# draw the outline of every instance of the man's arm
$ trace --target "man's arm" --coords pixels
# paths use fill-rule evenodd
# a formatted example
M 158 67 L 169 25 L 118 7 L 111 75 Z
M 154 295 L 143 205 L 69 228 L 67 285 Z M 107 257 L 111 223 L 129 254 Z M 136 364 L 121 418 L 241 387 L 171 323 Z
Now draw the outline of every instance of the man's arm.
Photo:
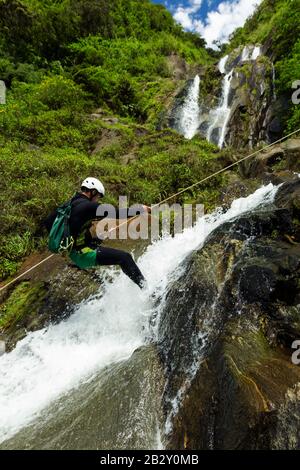
M 151 213 L 151 207 L 144 205 L 135 205 L 140 207 L 139 209 L 135 211 L 135 214 L 129 214 L 130 209 L 128 208 L 119 209 L 118 207 L 114 207 L 114 212 L 112 213 L 111 214 L 109 209 L 113 207 L 114 206 L 108 205 L 107 211 L 104 204 L 93 203 L 91 203 L 96 205 L 97 206 L 93 206 L 92 210 L 95 215 L 91 218 L 98 220 L 101 220 L 107 217 L 109 218 L 124 219 L 125 219 L 137 216 L 135 215 L 140 215 L 146 212 Z M 99 207 L 101 207 L 102 211 L 98 211 Z
M 124 217 L 125 209 L 123 211 L 118 209 L 117 207 L 116 212 L 116 218 L 118 219 L 136 217 L 134 216 L 140 215 L 146 212 L 151 213 L 151 207 L 149 206 L 143 205 L 139 205 L 140 207 L 140 209 L 134 212 L 136 212 L 134 215 L 130 214 L 129 216 L 129 210 L 128 208 Z

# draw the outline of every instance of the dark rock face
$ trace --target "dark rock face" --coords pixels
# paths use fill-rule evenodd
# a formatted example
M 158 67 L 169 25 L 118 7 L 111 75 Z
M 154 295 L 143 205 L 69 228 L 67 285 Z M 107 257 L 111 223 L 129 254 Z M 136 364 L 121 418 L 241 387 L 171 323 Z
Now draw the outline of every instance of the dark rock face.
M 261 152 L 253 159 L 243 162 L 242 172 L 244 177 L 251 178 L 256 178 L 258 177 L 265 181 L 271 181 L 277 184 L 285 181 L 288 179 L 283 177 L 281 182 L 278 178 L 273 178 L 271 176 L 276 170 L 277 177 L 279 171 L 299 172 L 300 152 L 300 138 L 293 138 L 264 150 Z M 289 189 L 285 191 L 289 193 Z
M 203 248 L 193 253 L 185 262 L 185 274 L 170 287 L 165 308 L 161 316 L 159 328 L 160 348 L 162 360 L 165 364 L 168 378 L 164 394 L 164 404 L 168 419 L 168 449 L 245 449 L 300 448 L 300 406 L 298 384 L 300 380 L 300 367 L 292 363 L 292 342 L 300 337 L 300 239 L 297 235 L 298 213 L 297 202 L 300 189 L 300 180 L 297 176 L 294 181 L 283 184 L 278 190 L 275 203 L 242 216 L 217 228 L 208 238 Z
M 281 95 L 275 100 L 271 103 L 267 111 L 265 118 L 264 127 L 266 130 L 266 137 L 269 142 L 273 142 L 279 139 L 283 134 L 285 123 L 285 118 L 288 112 L 290 105 L 290 96 Z
M 233 146 L 238 148 L 245 147 L 253 147 L 261 141 L 267 140 L 266 128 L 268 121 L 266 121 L 266 114 L 272 102 L 272 71 L 271 64 L 266 57 L 259 57 L 256 61 L 243 64 L 235 69 L 235 80 L 232 81 L 232 97 L 230 105 L 231 109 L 230 116 L 228 124 L 226 140 L 227 145 Z

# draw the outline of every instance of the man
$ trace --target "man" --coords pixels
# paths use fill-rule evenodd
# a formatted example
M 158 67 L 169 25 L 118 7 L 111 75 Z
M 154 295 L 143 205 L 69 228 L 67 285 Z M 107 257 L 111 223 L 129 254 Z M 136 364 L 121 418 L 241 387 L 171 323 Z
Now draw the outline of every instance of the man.
M 126 275 L 142 289 L 145 285 L 146 281 L 143 275 L 133 259 L 130 253 L 108 247 L 96 246 L 100 243 L 100 239 L 93 239 L 89 228 L 86 230 L 85 235 L 84 243 L 79 246 L 78 239 L 80 234 L 86 225 L 96 218 L 97 210 L 99 206 L 98 200 L 104 196 L 105 190 L 101 181 L 96 178 L 88 177 L 83 182 L 81 186 L 81 192 L 77 192 L 72 200 L 72 209 L 69 223 L 71 234 L 75 241 L 73 248 L 69 255 L 72 261 L 81 269 L 85 269 L 101 265 L 119 265 Z M 56 217 L 56 209 L 45 219 L 44 224 L 49 233 Z M 151 211 L 150 207 L 143 205 L 143 210 L 147 212 Z M 120 218 L 119 210 L 117 208 L 115 217 Z

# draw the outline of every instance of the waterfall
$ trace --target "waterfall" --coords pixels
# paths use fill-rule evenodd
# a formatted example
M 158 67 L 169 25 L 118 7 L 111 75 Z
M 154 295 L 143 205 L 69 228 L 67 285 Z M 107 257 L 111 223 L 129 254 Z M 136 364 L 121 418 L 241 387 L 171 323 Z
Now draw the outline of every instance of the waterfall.
M 167 236 L 150 245 L 139 259 L 139 264 L 148 281 L 150 292 L 142 292 L 122 273 L 113 268 L 107 268 L 112 281 L 107 280 L 101 289 L 102 297 L 95 296 L 80 304 L 73 315 L 59 323 L 29 334 L 19 342 L 14 350 L 0 357 L 0 417 L 0 442 L 5 441 L 39 417 L 42 418 L 42 425 L 46 427 L 47 419 L 46 408 L 59 397 L 70 396 L 83 384 L 87 384 L 97 373 L 129 358 L 138 347 L 148 342 L 150 337 L 152 342 L 158 340 L 156 327 L 167 297 L 167 286 L 182 274 L 182 261 L 194 250 L 202 246 L 207 236 L 217 227 L 223 223 L 273 200 L 277 188 L 270 183 L 248 197 L 235 200 L 227 212 L 217 210 L 212 214 L 199 218 L 195 225 L 172 237 Z M 156 318 L 156 324 L 150 327 L 148 322 L 152 318 Z M 64 398 L 60 405 L 60 414 L 64 413 Z M 132 432 L 131 428 L 121 432 Z M 114 400 L 113 393 L 109 400 Z M 195 370 L 192 363 L 191 370 Z M 199 350 L 195 354 L 199 356 Z
M 241 58 L 241 62 L 246 61 L 250 59 L 250 50 L 248 46 L 245 46 L 243 49 Z
M 261 54 L 261 50 L 260 46 L 255 46 L 252 53 L 251 60 L 253 60 L 253 61 L 257 59 L 260 55 Z
M 203 299 L 203 304 L 199 303 L 196 308 L 199 316 L 199 321 L 203 321 L 201 331 L 195 329 L 194 336 L 190 336 L 190 350 L 188 354 L 188 363 L 181 372 L 176 373 L 177 378 L 183 373 L 181 384 L 177 389 L 171 385 L 167 399 L 169 410 L 165 424 L 165 434 L 168 435 L 172 432 L 173 426 L 173 421 L 190 391 L 190 387 L 199 369 L 199 365 L 205 360 L 206 350 L 210 343 L 214 331 L 216 327 L 212 313 L 215 307 L 216 297 L 211 298 L 211 307 Z M 229 210 L 223 214 L 220 209 L 199 219 L 194 229 L 196 238 L 202 240 L 197 247 L 197 251 L 205 244 L 206 240 L 214 230 L 222 225 L 232 221 L 245 214 L 249 214 L 253 211 L 258 209 L 262 210 L 266 206 L 273 203 L 275 197 L 278 189 L 281 185 L 276 186 L 271 183 L 263 186 L 247 197 L 234 200 Z M 162 323 L 168 316 L 167 310 L 168 304 L 166 308 L 162 308 Z M 180 303 L 180 284 L 177 283 L 176 288 L 178 291 L 178 300 Z M 159 341 L 163 342 L 163 347 L 167 347 L 162 337 Z M 175 353 L 171 345 L 171 356 Z M 187 315 L 191 315 L 190 309 L 186 311 Z M 200 313 L 202 308 L 207 313 Z M 173 343 L 173 336 L 168 339 Z M 185 350 L 179 348 L 179 352 Z M 177 370 L 173 364 L 173 370 Z M 201 233 L 203 235 L 198 238 Z
M 228 58 L 228 55 L 227 55 L 220 59 L 220 60 L 218 64 L 218 68 L 220 72 L 220 73 L 225 74 L 225 69 Z
M 210 110 L 208 120 L 209 124 L 206 133 L 207 140 L 216 143 L 220 149 L 224 146 L 227 129 L 231 111 L 230 102 L 230 98 L 231 82 L 234 75 L 234 66 L 231 67 L 227 74 L 226 72 L 229 56 L 225 55 L 218 63 L 218 68 L 221 74 L 225 75 L 222 82 L 222 94 L 218 106 L 215 108 Z M 255 61 L 261 53 L 261 46 L 244 46 L 237 65 L 245 61 Z M 218 133 L 216 137 L 216 129 Z
M 250 61 L 254 61 L 260 56 L 261 52 L 261 47 L 259 46 L 244 46 L 241 57 L 241 62 L 252 60 Z
M 229 97 L 230 90 L 230 86 L 233 75 L 233 69 L 228 73 L 226 74 L 223 80 L 222 89 L 222 94 L 220 102 L 218 107 L 210 111 L 210 118 L 211 124 L 208 128 L 207 133 L 207 140 L 212 141 L 212 134 L 215 128 L 221 128 L 219 135 L 217 144 L 219 148 L 223 148 L 226 132 L 227 126 L 230 114 Z M 225 73 L 225 69 L 228 58 L 228 55 L 221 59 L 218 65 L 219 70 L 221 73 Z
M 222 127 L 221 125 L 221 132 L 220 137 L 218 143 L 218 148 L 222 148 L 224 144 L 225 136 L 229 119 L 231 108 L 230 110 L 229 101 L 229 97 L 231 81 L 233 76 L 233 70 L 232 70 L 225 76 L 224 80 L 224 84 L 222 98 L 222 103 L 219 109 L 219 113 L 221 118 Z
M 200 82 L 200 78 L 197 74 L 192 83 L 180 112 L 179 119 L 179 131 L 183 134 L 186 139 L 192 139 L 196 134 L 198 129 L 199 123 L 199 116 L 200 112 L 199 107 L 199 96 Z

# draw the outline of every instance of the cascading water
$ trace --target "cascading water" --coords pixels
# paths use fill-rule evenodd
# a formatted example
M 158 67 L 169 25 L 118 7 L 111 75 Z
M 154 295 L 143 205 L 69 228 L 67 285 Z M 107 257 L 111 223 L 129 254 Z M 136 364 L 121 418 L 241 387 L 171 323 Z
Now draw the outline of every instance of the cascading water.
M 225 69 L 228 58 L 228 55 L 224 56 L 224 57 L 220 59 L 218 66 L 220 73 L 225 74 Z
M 251 61 L 252 59 L 253 61 L 257 59 L 260 55 L 261 54 L 261 50 L 260 46 L 255 46 L 252 53 L 251 57 Z
M 261 47 L 259 46 L 244 46 L 241 57 L 241 62 L 246 61 L 250 61 L 248 60 L 254 61 L 260 56 L 261 52 Z
M 218 106 L 210 111 L 208 119 L 209 125 L 207 129 L 206 136 L 207 140 L 216 143 L 220 149 L 224 146 L 227 129 L 231 114 L 230 99 L 231 83 L 234 76 L 234 68 L 237 64 L 231 66 L 230 70 L 226 74 L 229 56 L 227 55 L 219 60 L 218 68 L 221 74 L 225 74 L 222 84 L 222 94 Z M 239 59 L 238 64 L 247 61 L 255 61 L 261 53 L 261 49 L 260 46 L 245 46 L 243 49 Z
M 199 102 L 200 76 L 196 75 L 192 83 L 180 112 L 179 119 L 179 131 L 183 134 L 186 139 L 192 139 L 196 134 L 198 129 L 199 123 L 199 113 L 200 115 Z
M 224 144 L 226 129 L 227 131 L 227 126 L 230 114 L 229 96 L 230 90 L 231 81 L 233 76 L 233 70 L 232 70 L 225 76 L 224 81 L 224 83 L 222 99 L 222 103 L 219 109 L 219 115 L 221 119 L 221 123 L 222 123 L 220 136 L 218 144 L 218 148 L 222 148 Z
M 219 106 L 215 109 L 210 112 L 210 118 L 211 124 L 208 128 L 207 133 L 207 140 L 212 141 L 212 135 L 215 128 L 220 128 L 220 131 L 217 144 L 219 148 L 223 147 L 227 125 L 229 118 L 230 114 L 229 97 L 231 81 L 233 76 L 233 69 L 227 74 L 226 74 L 223 80 L 222 95 Z M 218 65 L 219 70 L 221 73 L 225 73 L 226 64 L 228 60 L 228 56 L 221 59 Z
M 162 354 L 168 359 L 172 358 L 172 363 L 167 365 L 171 372 L 171 384 L 165 384 L 165 401 L 168 411 L 164 432 L 165 436 L 171 435 L 173 427 L 173 421 L 190 391 L 190 387 L 199 369 L 199 365 L 205 361 L 206 355 L 218 334 L 222 333 L 222 326 L 215 320 L 219 317 L 218 312 L 218 293 L 213 292 L 210 299 L 200 293 L 199 297 L 203 303 L 187 306 L 185 313 L 180 307 L 176 310 L 176 303 L 183 305 L 185 294 L 180 287 L 180 280 L 176 285 L 171 286 L 171 290 L 167 292 L 167 305 L 162 304 L 159 320 L 160 325 L 158 339 L 161 343 L 163 348 Z M 196 251 L 201 249 L 212 232 L 222 225 L 234 220 L 257 209 L 262 210 L 272 204 L 280 185 L 276 186 L 271 183 L 262 187 L 247 197 L 235 200 L 228 211 L 224 214 L 221 209 L 199 219 L 195 228 L 197 235 L 202 234 L 202 239 Z M 178 322 L 176 332 L 172 328 L 171 324 L 183 314 L 187 316 L 184 322 Z M 195 322 L 202 325 L 200 330 L 194 327 Z M 185 278 L 185 273 L 183 267 L 180 277 Z M 188 333 L 179 329 L 183 324 Z M 175 312 L 172 317 L 172 312 L 175 307 Z M 221 288 L 219 294 L 223 295 Z M 191 289 L 194 293 L 195 286 Z M 192 296 L 188 292 L 187 297 Z M 167 325 L 170 331 L 166 331 Z M 204 271 L 208 268 L 203 266 Z
M 112 282 L 106 281 L 102 298 L 96 296 L 81 304 L 73 315 L 60 323 L 30 334 L 20 342 L 12 352 L 4 354 L 0 359 L 0 417 L 0 442 L 6 441 L 28 425 L 42 416 L 42 426 L 46 427 L 48 418 L 46 410 L 49 405 L 64 395 L 76 395 L 75 391 L 92 381 L 100 371 L 108 371 L 118 365 L 126 362 L 137 348 L 147 343 L 150 337 L 153 343 L 157 340 L 159 318 L 165 303 L 168 284 L 181 274 L 181 263 L 189 253 L 202 246 L 207 236 L 218 226 L 225 222 L 272 200 L 276 192 L 277 188 L 269 184 L 248 197 L 235 200 L 226 214 L 221 211 L 199 218 L 195 225 L 174 237 L 165 237 L 153 243 L 139 259 L 139 264 L 148 281 L 149 292 L 142 292 L 122 273 L 118 273 L 113 268 L 109 270 Z M 160 441 L 159 431 L 156 427 L 154 437 L 146 442 Z M 64 414 L 64 400 L 59 405 L 59 414 Z M 108 395 L 110 401 L 114 400 L 115 392 Z M 108 445 L 114 445 L 114 435 Z M 126 428 L 121 432 L 134 433 Z M 154 324 L 148 321 L 152 318 L 156 319 Z M 195 368 L 191 363 L 191 375 Z M 22 438 L 22 446 L 28 434 Z M 125 380 L 125 388 L 130 385 Z M 71 406 L 76 409 L 76 403 Z M 101 442 L 97 445 L 101 448 Z
M 241 62 L 246 61 L 250 59 L 250 50 L 248 46 L 245 46 L 243 49 L 241 57 Z

